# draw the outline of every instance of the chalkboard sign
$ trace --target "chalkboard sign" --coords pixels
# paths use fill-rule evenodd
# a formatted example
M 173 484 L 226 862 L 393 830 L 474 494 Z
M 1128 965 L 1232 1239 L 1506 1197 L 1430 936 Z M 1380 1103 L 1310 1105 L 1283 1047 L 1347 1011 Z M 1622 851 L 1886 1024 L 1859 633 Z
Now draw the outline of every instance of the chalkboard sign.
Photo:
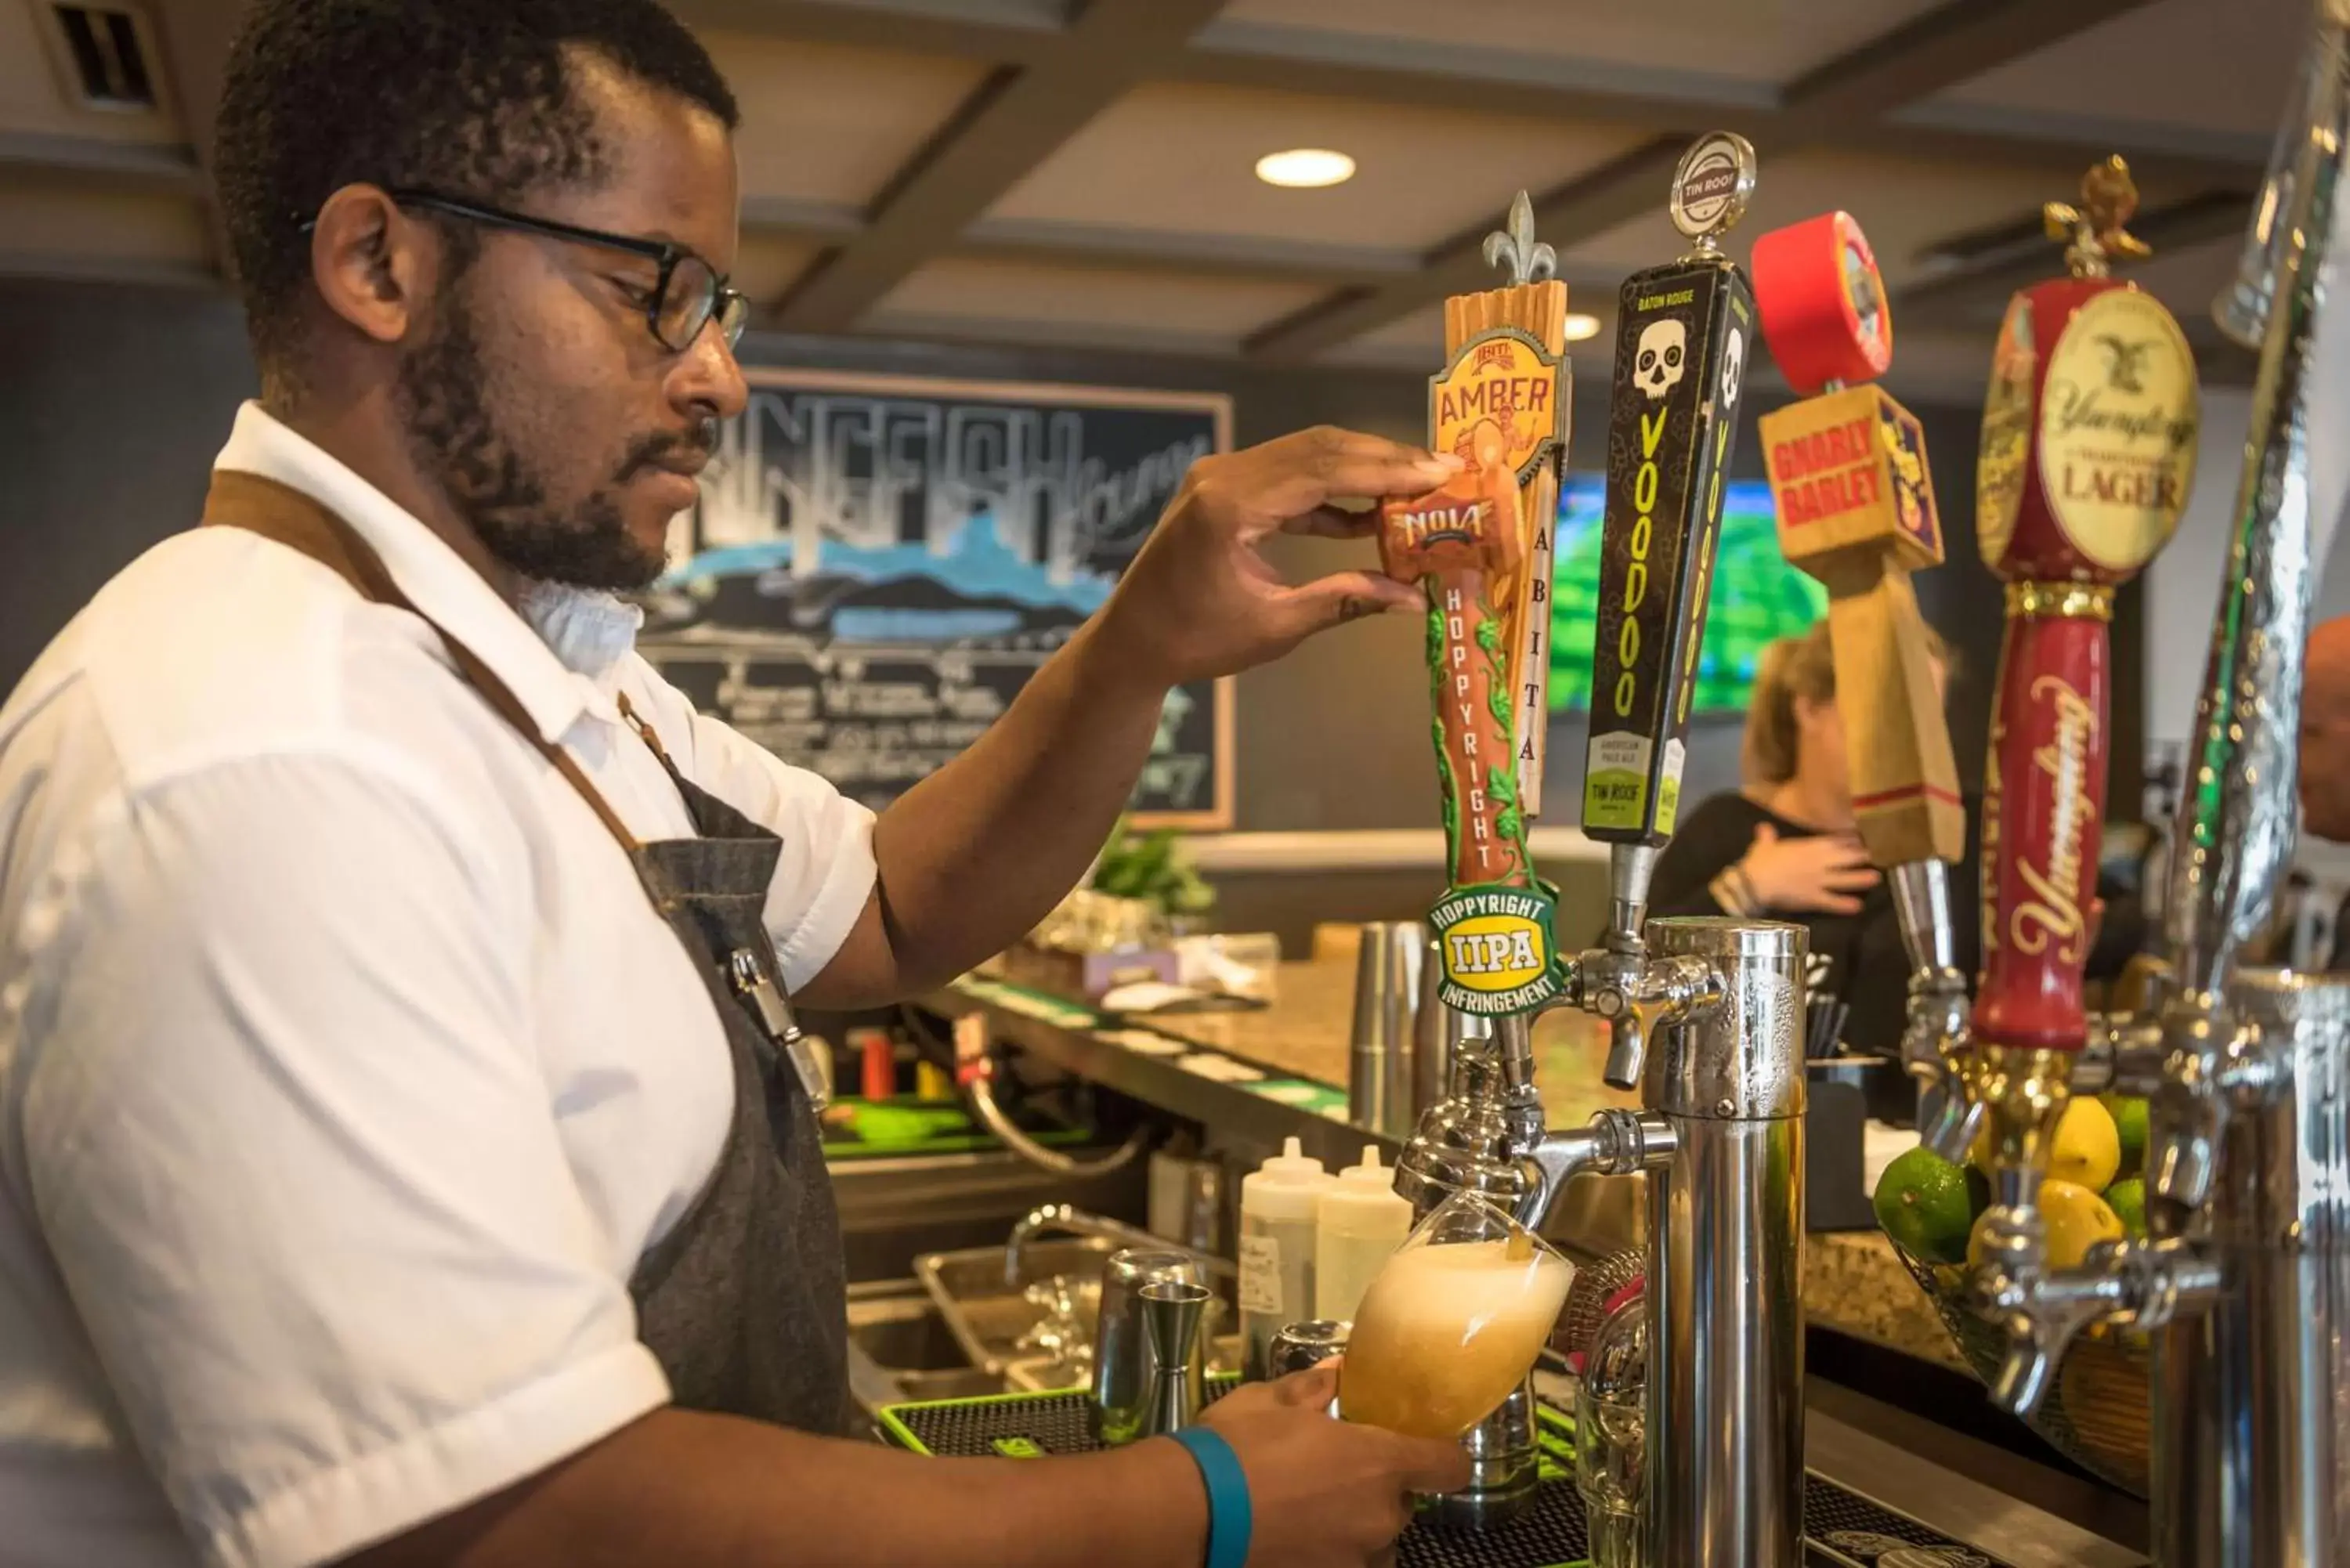
M 1230 399 L 1220 396 L 751 369 L 748 408 L 723 427 L 696 506 L 673 524 L 669 571 L 644 597 L 648 618 L 639 649 L 699 705 L 789 762 L 813 770 L 877 810 L 963 749 L 1004 709 L 1033 673 L 1106 598 L 1194 461 L 1230 443 Z M 1208 680 L 1171 691 L 1131 809 L 1139 825 L 1228 828 L 1233 794 L 1231 682 Z

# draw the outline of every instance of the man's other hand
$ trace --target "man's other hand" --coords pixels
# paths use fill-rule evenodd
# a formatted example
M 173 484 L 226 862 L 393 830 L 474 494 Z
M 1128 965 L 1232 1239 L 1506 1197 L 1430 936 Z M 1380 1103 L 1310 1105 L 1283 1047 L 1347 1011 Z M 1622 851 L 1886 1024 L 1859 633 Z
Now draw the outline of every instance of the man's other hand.
M 1335 498 L 1380 499 L 1425 493 L 1461 470 L 1461 461 L 1366 434 L 1325 426 L 1197 462 L 1118 585 L 1095 629 L 1096 640 L 1121 674 L 1161 687 L 1232 673 L 1277 658 L 1315 631 L 1380 610 L 1422 608 L 1421 590 L 1371 569 L 1335 573 L 1295 587 L 1285 583 L 1259 552 L 1260 543 L 1276 531 L 1369 540 L 1378 533 L 1378 512 L 1356 513 L 1330 504 Z
M 1287 1568 L 1357 1568 L 1388 1561 L 1388 1550 L 1410 1519 L 1410 1494 L 1457 1490 L 1470 1479 L 1470 1462 L 1459 1441 L 1418 1438 L 1334 1419 L 1326 1413 L 1339 1385 L 1335 1363 L 1265 1384 L 1243 1386 L 1206 1409 L 1202 1418 L 1234 1448 L 1250 1486 L 1254 1525 L 1250 1563 L 1281 1564 Z

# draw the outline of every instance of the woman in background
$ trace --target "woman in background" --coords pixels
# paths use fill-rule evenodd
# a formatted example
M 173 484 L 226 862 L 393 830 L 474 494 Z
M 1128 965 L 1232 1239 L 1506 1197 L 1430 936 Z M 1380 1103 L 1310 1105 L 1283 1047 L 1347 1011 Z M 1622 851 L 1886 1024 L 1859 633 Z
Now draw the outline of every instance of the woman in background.
M 1835 672 L 1827 624 L 1824 619 L 1802 636 L 1774 640 L 1761 658 L 1747 718 L 1742 759 L 1742 788 L 1708 798 L 1689 814 L 1659 857 L 1652 883 L 1650 915 L 1726 915 L 1795 921 L 1809 929 L 1810 979 L 1814 994 L 1834 993 L 1851 1007 L 1843 1037 L 1849 1049 L 1889 1054 L 1898 1050 L 1906 1007 L 1909 966 L 1888 892 L 1856 833 L 1843 722 L 1835 700 Z M 1976 970 L 1979 940 L 1971 799 L 1966 858 L 1950 876 L 1959 966 L 1970 976 Z M 1938 695 L 1947 685 L 1950 656 L 1943 640 L 1928 628 Z

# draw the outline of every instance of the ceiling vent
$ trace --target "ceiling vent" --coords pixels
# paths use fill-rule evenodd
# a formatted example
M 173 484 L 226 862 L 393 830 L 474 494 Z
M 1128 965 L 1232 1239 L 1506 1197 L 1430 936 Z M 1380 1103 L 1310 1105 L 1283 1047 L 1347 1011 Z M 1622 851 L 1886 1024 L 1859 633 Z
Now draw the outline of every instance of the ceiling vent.
M 147 33 L 141 17 L 135 11 L 119 6 L 55 3 L 49 6 L 63 63 L 69 68 L 68 87 L 83 107 L 99 110 L 151 112 L 158 105 L 156 76 L 147 47 Z

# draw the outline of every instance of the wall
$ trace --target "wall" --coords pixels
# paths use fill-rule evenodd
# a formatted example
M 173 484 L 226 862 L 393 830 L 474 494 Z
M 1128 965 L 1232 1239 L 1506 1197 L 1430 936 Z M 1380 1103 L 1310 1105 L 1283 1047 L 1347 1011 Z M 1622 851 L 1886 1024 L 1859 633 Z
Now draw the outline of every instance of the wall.
M 234 305 L 211 293 L 91 284 L 9 281 L 0 289 L 0 691 L 11 686 L 41 647 L 107 576 L 151 543 L 194 520 L 210 461 L 254 379 Z M 1419 627 L 1400 615 L 1345 627 L 1240 680 L 1239 826 L 1253 830 L 1419 826 L 1435 820 Z M 1425 379 L 1401 371 L 1262 369 L 1199 359 L 753 336 L 743 352 L 753 361 L 896 372 L 1229 390 L 1235 398 L 1235 437 L 1243 445 L 1326 421 L 1414 441 L 1424 425 Z M 1998 587 L 1976 560 L 1971 530 L 1975 410 L 1922 408 L 1951 563 L 1918 582 L 1927 613 L 1962 650 L 1965 672 L 1951 699 L 1962 780 L 1977 780 L 2000 622 Z M 1739 722 L 1721 718 L 1698 724 L 1686 785 L 1692 799 L 1735 784 Z M 1366 545 L 1281 537 L 1266 552 L 1292 576 L 1367 563 Z M 1583 722 L 1569 714 L 1554 726 L 1555 820 L 1571 820 L 1579 794 Z M 1604 400 L 1587 366 L 1571 464 L 1597 467 L 1606 428 Z M 1763 462 L 1752 421 L 1770 401 L 1758 396 L 1746 411 L 1732 472 L 1760 477 Z M 2116 756 L 2137 756 L 2135 739 Z

